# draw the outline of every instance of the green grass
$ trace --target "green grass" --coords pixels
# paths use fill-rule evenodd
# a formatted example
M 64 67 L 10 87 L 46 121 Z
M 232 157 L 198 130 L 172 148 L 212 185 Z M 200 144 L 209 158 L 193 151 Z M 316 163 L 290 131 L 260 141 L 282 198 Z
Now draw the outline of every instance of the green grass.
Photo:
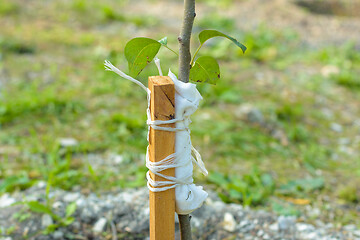
M 360 67 L 360 54 L 350 42 L 339 46 L 325 46 L 319 49 L 299 48 L 300 37 L 291 30 L 275 31 L 264 25 L 250 32 L 236 31 L 234 20 L 217 14 L 214 19 L 208 16 L 198 16 L 196 27 L 222 29 L 246 44 L 248 50 L 245 56 L 227 41 L 214 40 L 205 46 L 201 55 L 212 55 L 219 59 L 223 76 L 217 86 L 201 84 L 197 85 L 204 98 L 199 111 L 193 116 L 192 133 L 193 144 L 202 154 L 208 169 L 212 173 L 208 179 L 195 172 L 196 181 L 218 191 L 224 200 L 272 210 L 281 214 L 302 214 L 304 206 L 293 203 L 300 199 L 322 209 L 326 218 L 336 208 L 334 220 L 340 224 L 359 223 L 354 206 L 359 202 L 357 185 L 346 184 L 360 177 L 358 127 L 352 122 L 360 115 L 359 104 L 360 100 L 358 76 Z M 20 1 L 0 4 L 0 24 L 6 21 L 0 32 L 0 77 L 1 81 L 0 112 L 0 194 L 24 189 L 40 181 L 51 182 L 51 186 L 70 190 L 74 185 L 95 192 L 118 188 L 145 186 L 144 154 L 146 147 L 146 96 L 141 89 L 109 72 L 104 72 L 103 61 L 107 59 L 126 71 L 127 67 L 123 53 L 124 44 L 139 31 L 146 36 L 159 39 L 168 34 L 170 47 L 176 49 L 177 29 L 165 34 L 162 30 L 167 25 L 154 16 L 133 15 L 126 12 L 129 1 L 115 2 L 110 0 L 100 3 L 79 0 L 69 2 L 53 1 L 45 6 L 38 0 L 31 5 L 20 5 Z M 252 122 L 239 112 L 246 103 L 262 112 L 263 122 Z M 170 68 L 176 73 L 177 57 L 165 49 L 160 51 L 163 70 Z M 124 159 L 121 164 L 109 167 L 104 159 L 114 154 L 121 155 Z M 80 143 L 73 147 L 60 147 L 60 138 L 74 138 Z M 155 66 L 151 65 L 138 78 L 145 84 L 148 76 L 157 74 Z M 340 72 L 327 76 L 321 75 L 321 69 L 329 65 L 337 67 Z M 342 132 L 330 130 L 333 123 L 343 125 Z M 339 144 L 339 138 L 348 139 L 344 145 Z M 230 0 L 220 7 L 232 5 Z M 338 210 L 340 204 L 348 207 Z M 88 156 L 96 156 L 92 162 Z

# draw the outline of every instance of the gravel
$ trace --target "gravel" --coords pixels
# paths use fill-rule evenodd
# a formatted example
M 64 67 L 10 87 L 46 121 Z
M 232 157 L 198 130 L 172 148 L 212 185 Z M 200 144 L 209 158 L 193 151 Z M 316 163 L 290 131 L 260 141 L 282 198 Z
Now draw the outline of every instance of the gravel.
M 148 239 L 149 223 L 148 191 L 145 187 L 140 189 L 130 189 L 98 195 L 94 194 L 85 195 L 80 192 L 68 192 L 61 190 L 50 191 L 53 212 L 62 217 L 65 216 L 66 206 L 72 202 L 76 202 L 77 208 L 73 216 L 73 222 L 56 228 L 47 235 L 41 232 L 56 222 L 51 214 L 31 213 L 27 218 L 19 219 L 21 215 L 25 216 L 28 210 L 22 205 L 7 206 L 0 208 L 0 231 L 7 234 L 0 235 L 0 240 L 27 239 L 38 239 L 42 240 L 59 239 Z M 331 240 L 340 239 L 360 239 L 360 230 L 354 225 L 348 225 L 340 229 L 335 229 L 333 224 L 318 222 L 316 226 L 299 220 L 292 216 L 277 216 L 270 212 L 252 210 L 236 204 L 226 204 L 220 201 L 214 192 L 210 192 L 210 196 L 202 207 L 191 214 L 191 221 L 194 239 L 272 239 L 276 240 L 289 239 Z M 17 202 L 35 199 L 41 203 L 45 203 L 45 185 L 39 185 L 23 192 L 18 192 L 0 199 L 12 199 Z M 178 223 L 176 223 L 177 240 L 178 238 Z

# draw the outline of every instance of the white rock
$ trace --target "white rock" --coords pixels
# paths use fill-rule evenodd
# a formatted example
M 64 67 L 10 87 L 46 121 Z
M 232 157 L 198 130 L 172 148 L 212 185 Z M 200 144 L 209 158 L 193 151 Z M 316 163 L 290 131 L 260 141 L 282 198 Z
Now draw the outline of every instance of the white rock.
M 318 208 L 313 208 L 309 211 L 309 215 L 314 218 L 319 216 L 321 213 L 320 209 Z
M 42 181 L 40 181 L 37 183 L 37 187 L 40 188 L 45 188 L 46 186 L 46 182 Z
M 80 193 L 75 192 L 73 193 L 69 193 L 64 196 L 63 200 L 66 202 L 73 202 L 79 199 L 80 197 Z
M 339 138 L 338 141 L 339 144 L 342 145 L 347 145 L 351 143 L 351 140 L 348 138 Z
M 279 216 L 278 219 L 278 226 L 280 230 L 287 230 L 293 227 L 295 223 L 296 219 L 294 216 Z
M 85 200 L 81 198 L 80 198 L 76 200 L 76 205 L 79 207 L 83 207 L 81 206 L 85 205 Z
M 347 231 L 351 231 L 356 230 L 356 225 L 352 224 L 348 224 L 350 225 L 345 225 L 343 228 Z
M 311 233 L 307 233 L 301 234 L 304 239 L 315 239 L 313 240 L 319 239 L 318 236 L 319 235 L 315 232 L 309 232 Z
M 76 139 L 70 138 L 61 138 L 60 140 L 59 138 L 59 142 L 62 147 L 72 147 L 78 145 L 78 141 Z
M 279 229 L 279 227 L 277 223 L 274 223 L 270 225 L 269 228 L 271 231 L 277 232 Z
M 246 226 L 250 224 L 250 222 L 246 220 L 244 220 L 240 222 L 239 226 L 240 228 L 244 228 Z
M 10 197 L 9 194 L 5 194 L 1 196 L 0 199 L 0 208 L 4 208 L 9 206 L 15 203 L 16 201 L 15 199 Z
M 297 223 L 296 226 L 297 231 L 302 232 L 306 232 L 313 231 L 315 229 L 313 225 L 309 224 L 301 223 Z
M 60 209 L 63 205 L 63 203 L 59 201 L 55 202 L 52 204 L 52 206 L 55 210 L 56 209 Z
M 191 225 L 196 228 L 199 228 L 201 225 L 201 223 L 199 219 L 193 216 L 191 219 Z
M 44 214 L 43 216 L 42 214 L 41 223 L 42 228 L 45 228 L 53 224 L 53 220 L 51 216 L 48 214 Z
M 121 199 L 126 203 L 132 203 L 133 199 L 133 195 L 129 193 L 125 192 L 123 192 L 119 195 L 121 195 Z
M 352 233 L 357 237 L 360 237 L 360 230 L 357 230 Z
M 339 133 L 343 131 L 343 129 L 342 125 L 341 125 L 337 123 L 331 123 L 330 127 L 331 129 L 332 130 Z
M 100 218 L 94 225 L 93 230 L 92 228 L 93 232 L 98 233 L 104 232 L 103 231 L 107 222 L 106 218 Z
M 236 227 L 236 222 L 233 215 L 231 213 L 227 212 L 224 215 L 223 227 L 226 231 L 233 232 L 235 231 Z
M 270 239 L 270 237 L 266 232 L 262 237 L 262 239 L 266 240 Z
M 60 231 L 55 231 L 53 234 L 53 238 L 56 239 L 61 240 L 59 239 L 63 239 L 64 233 Z

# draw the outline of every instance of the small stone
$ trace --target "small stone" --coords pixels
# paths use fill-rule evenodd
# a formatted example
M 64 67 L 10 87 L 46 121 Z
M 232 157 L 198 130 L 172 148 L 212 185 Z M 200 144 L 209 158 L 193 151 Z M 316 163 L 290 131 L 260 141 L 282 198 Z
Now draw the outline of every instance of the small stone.
M 52 206 L 54 209 L 60 209 L 63 205 L 63 203 L 59 201 L 57 201 L 53 203 Z
M 340 71 L 338 67 L 333 65 L 328 65 L 324 66 L 321 70 L 321 72 L 322 76 L 327 77 L 332 76 L 330 75 L 335 75 L 340 73 Z
M 5 238 L 0 238 L 0 240 L 12 240 L 12 238 L 10 237 L 3 237 Z
M 246 220 L 244 220 L 240 222 L 239 227 L 242 228 L 250 224 L 250 222 Z
M 339 140 L 338 138 L 338 143 L 341 145 L 347 145 L 351 143 L 351 140 L 348 138 L 340 138 Z
M 80 193 L 76 192 L 72 193 L 69 193 L 65 195 L 63 199 L 64 199 L 65 202 L 73 202 L 79 199 L 80 197 Z
M 309 211 L 309 215 L 314 218 L 318 217 L 319 215 L 320 217 L 321 212 L 319 208 L 313 208 Z
M 111 159 L 114 164 L 119 164 L 123 163 L 124 159 L 125 158 L 121 155 L 114 155 L 110 157 L 112 158 Z
M 41 223 L 42 228 L 45 228 L 53 224 L 53 220 L 51 216 L 48 214 L 44 214 L 43 216 L 42 214 Z
M 80 229 L 81 227 L 81 226 L 80 222 L 76 221 L 73 222 L 73 224 L 72 222 L 70 226 L 74 229 Z
M 16 202 L 16 200 L 15 199 L 10 197 L 9 194 L 4 194 L 4 195 L 0 197 L 0 208 L 4 208 L 10 206 Z
M 262 237 L 262 239 L 266 240 L 270 239 L 270 237 L 266 232 Z
M 331 123 L 330 127 L 332 131 L 333 129 L 334 132 L 338 132 L 339 133 L 343 131 L 343 129 L 342 125 L 341 125 L 337 123 Z
M 313 239 L 315 240 L 319 239 L 318 236 L 319 235 L 315 232 L 312 232 L 303 234 L 302 235 L 304 239 L 310 239 L 308 240 Z
M 224 215 L 223 227 L 226 231 L 233 232 L 235 231 L 236 227 L 236 222 L 233 215 L 231 213 L 227 212 Z
M 296 218 L 293 216 L 279 216 L 278 219 L 278 226 L 280 230 L 287 230 L 293 227 L 295 223 Z
M 352 233 L 357 237 L 360 237 L 360 230 L 357 230 Z
M 271 231 L 277 232 L 279 229 L 279 227 L 277 223 L 274 223 L 270 225 L 269 228 Z
M 85 200 L 81 198 L 80 198 L 76 200 L 76 205 L 79 207 L 81 207 L 85 205 Z
M 259 109 L 254 108 L 252 109 L 251 109 L 249 113 L 247 115 L 248 120 L 252 123 L 262 123 L 264 122 L 264 118 L 263 115 Z
M 41 189 L 46 187 L 46 182 L 42 181 L 40 181 L 37 183 L 37 187 Z
M 235 114 L 236 117 L 244 119 L 247 119 L 247 117 L 249 113 L 252 109 L 253 108 L 252 105 L 248 104 L 244 104 L 240 106 L 236 109 Z
M 195 228 L 199 228 L 201 226 L 201 222 L 198 218 L 194 217 L 192 217 L 190 223 L 191 221 L 191 225 Z
M 297 223 L 296 226 L 297 231 L 302 232 L 306 232 L 313 231 L 315 229 L 313 225 L 302 223 Z
M 63 239 L 64 233 L 60 231 L 55 231 L 53 234 L 53 239 Z
M 104 229 L 106 225 L 107 221 L 107 219 L 105 218 L 100 218 L 94 225 L 93 229 L 92 229 L 95 233 L 99 233 L 103 232 Z
M 352 224 L 348 224 L 350 225 L 345 225 L 343 228 L 345 229 L 343 230 L 350 231 L 356 230 L 356 225 Z
M 72 147 L 78 145 L 78 141 L 76 139 L 70 138 L 62 138 L 60 139 L 59 140 L 60 146 L 65 147 Z
M 259 237 L 262 237 L 264 235 L 264 231 L 263 230 L 259 230 L 257 233 L 258 238 Z
M 264 122 L 264 117 L 262 113 L 259 109 L 253 107 L 252 105 L 248 104 L 243 104 L 235 111 L 235 115 L 239 118 L 245 119 L 249 121 L 251 123 L 255 123 L 260 124 Z

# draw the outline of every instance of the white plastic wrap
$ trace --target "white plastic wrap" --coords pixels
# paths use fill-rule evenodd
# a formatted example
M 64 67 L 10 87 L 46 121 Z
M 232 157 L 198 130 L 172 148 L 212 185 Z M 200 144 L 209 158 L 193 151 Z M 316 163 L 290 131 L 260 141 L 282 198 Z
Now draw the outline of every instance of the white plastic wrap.
M 175 154 L 182 156 L 179 162 L 186 162 L 186 165 L 177 167 L 175 169 L 175 178 L 181 178 L 191 175 L 191 184 L 181 184 L 175 187 L 176 211 L 179 214 L 188 214 L 201 206 L 207 197 L 209 195 L 204 191 L 202 186 L 196 186 L 193 182 L 193 166 L 192 161 L 188 161 L 189 159 L 193 159 L 192 153 L 195 149 L 192 148 L 189 125 L 191 122 L 190 117 L 197 109 L 202 98 L 202 97 L 196 88 L 196 85 L 191 83 L 186 83 L 179 81 L 173 73 L 169 71 L 169 76 L 175 84 L 175 114 L 176 118 L 184 120 L 176 123 L 176 128 L 185 128 L 186 130 L 176 132 L 175 149 Z M 201 158 L 194 162 L 200 165 L 201 170 L 206 174 L 208 174 L 202 163 Z

